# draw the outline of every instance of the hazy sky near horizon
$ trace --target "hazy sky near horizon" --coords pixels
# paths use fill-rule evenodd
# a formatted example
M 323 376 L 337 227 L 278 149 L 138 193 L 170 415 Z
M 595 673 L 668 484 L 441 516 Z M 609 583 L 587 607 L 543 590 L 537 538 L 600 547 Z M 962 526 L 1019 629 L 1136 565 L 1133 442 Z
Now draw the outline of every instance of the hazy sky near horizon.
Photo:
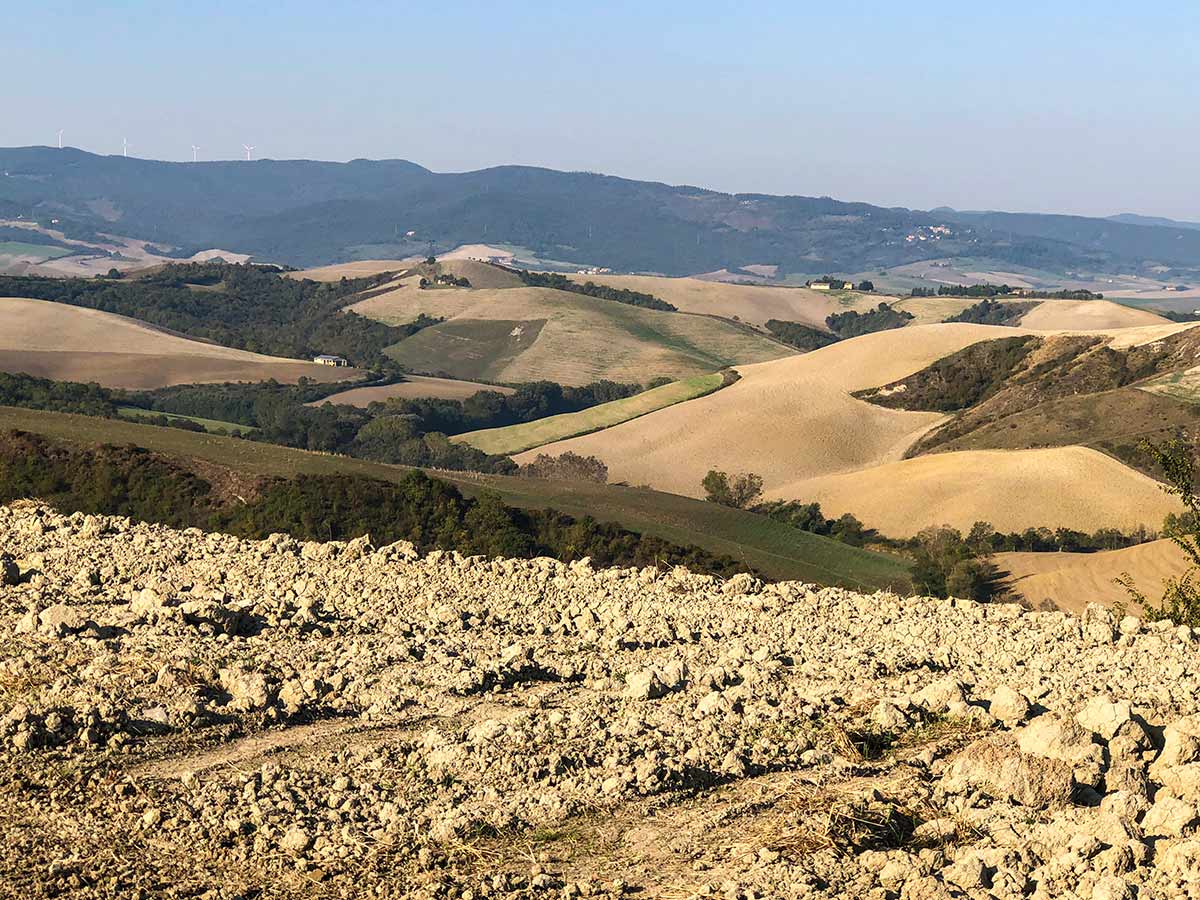
M 293 0 L 280 3 L 74 2 L 41 1 L 8 18 L 0 42 L 10 73 L 10 105 L 0 125 L 0 145 L 53 144 L 60 127 L 66 144 L 99 153 L 119 153 L 126 137 L 135 156 L 187 160 L 195 143 L 204 159 L 241 157 L 243 143 L 254 144 L 256 158 L 407 158 L 440 172 L 512 163 L 587 170 L 729 191 L 817 195 L 916 208 L 947 206 L 1105 215 L 1125 211 L 1200 220 L 1200 187 L 1195 162 L 1200 133 L 1195 97 L 1200 78 L 1200 10 L 1189 0 L 1149 0 L 1141 5 L 1100 0 L 943 4 L 611 0 L 603 4 L 533 0 L 512 4 L 444 0 L 439 3 Z

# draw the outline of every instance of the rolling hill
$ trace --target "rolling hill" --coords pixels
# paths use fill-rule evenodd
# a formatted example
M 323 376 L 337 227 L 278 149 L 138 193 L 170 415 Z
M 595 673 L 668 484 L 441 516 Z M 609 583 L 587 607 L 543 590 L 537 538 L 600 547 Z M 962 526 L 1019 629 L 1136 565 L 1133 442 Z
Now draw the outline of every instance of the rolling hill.
M 959 451 L 924 455 L 849 472 L 804 479 L 772 489 L 772 497 L 819 502 L 828 516 L 849 512 L 890 537 L 910 537 L 927 526 L 948 525 L 966 533 L 976 521 L 988 521 L 999 531 L 1018 531 L 1034 526 L 1091 532 L 1101 528 L 1129 530 L 1142 524 L 1157 529 L 1167 513 L 1178 511 L 1178 502 L 1166 494 L 1158 482 L 1095 450 L 1074 446 L 1029 450 Z
M 675 379 L 710 373 L 731 364 L 758 362 L 787 356 L 795 351 L 753 330 L 707 316 L 663 312 L 548 288 L 452 289 L 424 290 L 408 284 L 351 305 L 349 310 L 390 325 L 412 321 L 421 313 L 448 320 L 424 329 L 385 350 L 390 357 L 414 372 L 508 383 L 549 380 L 574 386 L 605 378 L 621 382 L 644 383 L 660 375 Z
M 550 445 L 538 451 L 552 454 L 567 450 L 600 457 L 609 465 L 612 478 L 692 496 L 702 496 L 700 482 L 709 468 L 753 472 L 763 475 L 767 492 L 804 478 L 863 468 L 901 458 L 907 446 L 944 419 L 943 414 L 886 410 L 851 397 L 850 391 L 895 380 L 893 373 L 909 373 L 972 343 L 1012 332 L 998 326 L 930 325 L 872 334 L 785 359 L 737 367 L 742 380 L 715 394 L 665 409 L 597 433 Z
M 1180 548 L 1168 538 L 1117 550 L 1088 553 L 1033 553 L 1015 552 L 996 554 L 993 562 L 1006 574 L 1009 589 L 1035 608 L 1045 601 L 1080 614 L 1088 602 L 1110 605 L 1129 602 L 1128 592 L 1115 580 L 1128 574 L 1152 601 L 1157 601 L 1163 579 L 1182 576 L 1190 563 Z M 1140 613 L 1135 604 L 1128 610 L 1135 615 Z
M 0 148 L 0 217 L 56 218 L 71 238 L 89 238 L 105 232 L 152 240 L 183 256 L 212 247 L 229 247 L 268 261 L 308 267 L 356 259 L 403 258 L 423 253 L 431 240 L 442 250 L 473 242 L 525 247 L 541 258 L 603 265 L 620 270 L 683 275 L 754 266 L 776 266 L 778 274 L 873 271 L 921 260 L 968 255 L 1011 266 L 1029 265 L 1056 271 L 1200 266 L 1200 231 L 1187 227 L 1133 224 L 1081 217 L 909 210 L 811 197 L 734 194 L 578 172 L 508 165 L 465 173 L 437 173 L 406 160 L 331 162 L 276 160 L 175 163 L 97 155 L 70 148 Z
M 934 456 L 904 459 L 918 442 L 936 445 L 953 412 L 935 403 L 911 403 L 924 395 L 890 373 L 935 371 L 939 362 L 967 348 L 1004 338 L 1043 339 L 1024 329 L 960 324 L 932 324 L 870 334 L 791 358 L 737 368 L 743 379 L 720 393 L 661 410 L 600 432 L 558 442 L 515 458 L 524 463 L 536 453 L 596 455 L 609 466 L 611 478 L 702 497 L 701 479 L 710 468 L 761 474 L 767 499 L 821 501 L 829 515 L 850 512 L 890 536 L 908 536 L 929 525 L 950 524 L 967 527 L 980 518 L 998 527 L 1061 526 L 1091 531 L 1099 527 L 1157 526 L 1172 504 L 1153 480 L 1097 450 L 1075 446 L 1092 438 L 1059 425 L 1058 437 L 1047 444 L 1027 443 L 1028 435 L 1008 428 L 1007 419 L 987 426 L 1008 437 L 1001 448 L 978 442 L 941 445 Z M 1072 338 L 1080 346 L 1146 345 L 1133 358 L 1169 352 L 1173 345 L 1160 341 L 1165 326 L 1151 325 Z M 851 395 L 871 385 L 892 391 L 888 404 L 870 403 Z M 1103 423 L 1085 415 L 1079 421 L 1102 437 L 1108 420 L 1116 428 L 1123 419 L 1115 413 Z M 1061 394 L 1074 396 L 1073 381 L 1051 371 Z M 1148 403 L 1175 403 L 1141 393 Z M 1186 410 L 1177 422 L 1196 413 Z M 1030 415 L 1042 407 L 1033 402 Z
M 361 378 L 364 372 L 349 368 L 332 368 L 300 360 L 268 356 L 183 337 L 134 319 L 82 307 L 34 299 L 0 298 L 0 371 L 29 374 L 61 381 L 94 382 L 110 387 L 145 389 L 185 383 L 274 380 L 293 383 L 304 377 L 323 383 Z
M 904 590 L 910 583 L 907 564 L 898 558 L 856 548 L 834 540 L 802 532 L 762 516 L 657 491 L 596 483 L 581 483 L 436 470 L 434 477 L 452 483 L 464 494 L 475 497 L 488 490 L 497 493 L 506 504 L 529 509 L 551 508 L 576 517 L 589 516 L 683 545 L 693 545 L 742 560 L 771 578 L 794 579 L 873 590 L 885 588 Z M 236 439 L 113 420 L 0 406 L 0 430 L 16 429 L 72 442 L 130 444 L 172 456 L 212 462 L 249 474 L 290 477 L 300 474 L 355 474 L 394 481 L 406 470 L 402 467 Z
M 685 312 L 735 319 L 759 327 L 772 319 L 797 322 L 821 330 L 826 330 L 825 319 L 832 314 L 893 301 L 890 296 L 849 292 L 824 292 L 801 287 L 785 287 L 731 284 L 694 278 L 670 278 L 649 276 L 596 274 L 568 276 L 578 283 L 592 282 L 617 288 L 643 292 L 661 298 Z

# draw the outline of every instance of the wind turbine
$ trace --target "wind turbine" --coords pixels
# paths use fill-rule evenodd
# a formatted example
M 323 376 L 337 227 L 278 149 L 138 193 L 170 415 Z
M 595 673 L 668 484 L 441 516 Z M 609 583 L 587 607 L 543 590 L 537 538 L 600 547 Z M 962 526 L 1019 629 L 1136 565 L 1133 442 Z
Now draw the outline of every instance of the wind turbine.
M 64 130 L 60 128 L 57 133 L 58 141 L 58 148 L 61 150 L 63 147 L 63 138 Z
M 193 160 L 194 163 L 198 161 L 198 157 L 197 155 L 200 147 L 192 144 L 191 150 L 192 148 Z
M 126 157 L 128 156 L 128 150 L 130 145 L 126 137 L 123 141 L 123 156 Z
M 249 161 L 252 159 L 252 153 L 254 149 L 255 149 L 253 145 L 242 145 L 246 153 L 246 160 Z

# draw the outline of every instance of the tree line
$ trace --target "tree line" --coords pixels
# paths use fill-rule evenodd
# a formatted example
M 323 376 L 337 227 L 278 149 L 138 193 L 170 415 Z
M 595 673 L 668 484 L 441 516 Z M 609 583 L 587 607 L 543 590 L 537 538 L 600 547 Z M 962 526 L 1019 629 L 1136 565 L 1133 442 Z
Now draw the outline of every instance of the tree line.
M 581 284 L 558 273 L 533 272 L 519 269 L 506 269 L 519 277 L 525 285 L 565 291 L 639 307 L 669 312 L 677 312 L 677 307 L 649 293 L 611 287 L 589 281 Z
M 79 447 L 19 431 L 0 433 L 0 502 L 33 497 L 45 500 L 61 511 L 124 516 L 179 528 L 195 527 L 257 539 L 282 531 L 302 540 L 348 540 L 368 533 L 377 545 L 408 539 L 422 551 L 455 549 L 463 554 L 528 558 L 550 556 L 567 562 L 589 556 L 597 566 L 685 566 L 694 571 L 726 576 L 749 569 L 738 561 L 584 517 L 575 518 L 550 509 L 527 510 L 506 506 L 498 495 L 486 491 L 477 498 L 464 497 L 454 486 L 417 471 L 403 473 L 393 482 L 348 474 L 259 479 L 244 503 L 221 498 L 209 482 L 181 461 L 132 446 Z
M 910 292 L 909 297 L 936 297 L 994 298 L 1000 296 L 1017 295 L 1032 299 L 1102 300 L 1104 294 L 1084 289 L 1064 289 L 1056 291 L 1037 290 L 1012 287 L 1006 284 L 996 285 L 988 283 L 978 283 L 970 285 L 941 285 L 936 288 L 915 287 Z

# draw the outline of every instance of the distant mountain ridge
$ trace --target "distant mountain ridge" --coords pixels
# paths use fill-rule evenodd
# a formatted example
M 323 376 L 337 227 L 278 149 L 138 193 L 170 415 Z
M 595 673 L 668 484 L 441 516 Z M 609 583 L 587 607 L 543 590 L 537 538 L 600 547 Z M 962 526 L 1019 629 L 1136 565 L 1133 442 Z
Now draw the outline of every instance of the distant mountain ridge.
M 468 243 L 505 243 L 529 248 L 544 258 L 600 264 L 620 270 L 682 275 L 755 264 L 777 264 L 784 273 L 862 272 L 932 258 L 970 256 L 1047 269 L 1137 270 L 1154 264 L 1184 271 L 1200 266 L 1200 230 L 1069 216 L 912 210 L 810 197 L 736 194 L 593 174 L 508 165 L 465 173 L 437 173 L 406 160 L 333 162 L 273 160 L 180 163 L 96 155 L 70 148 L 27 147 L 0 149 L 0 218 L 31 217 L 81 238 L 104 231 L 177 247 L 179 256 L 217 245 L 252 254 L 259 258 L 303 267 L 370 256 L 386 258 L 423 252 L 431 240 L 439 250 Z
M 1148 216 L 1130 213 L 1124 213 L 1106 217 L 1110 221 L 1127 224 L 1157 227 L 1200 229 L 1200 222 L 1181 221 L 1168 218 Z

